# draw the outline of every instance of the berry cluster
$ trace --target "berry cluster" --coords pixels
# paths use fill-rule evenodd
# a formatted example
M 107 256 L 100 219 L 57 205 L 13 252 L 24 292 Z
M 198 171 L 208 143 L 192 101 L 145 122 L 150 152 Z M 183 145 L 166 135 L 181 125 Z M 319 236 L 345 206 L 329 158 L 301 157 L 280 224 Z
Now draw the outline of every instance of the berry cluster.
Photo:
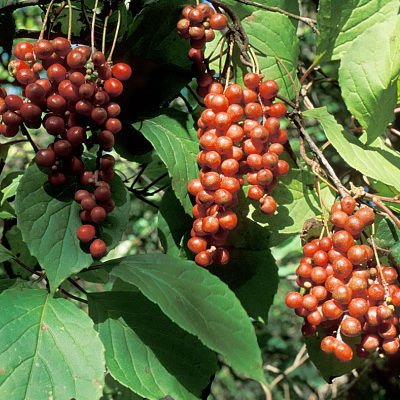
M 45 149 L 39 149 L 34 160 L 38 166 L 48 169 L 48 180 L 51 185 L 60 186 L 66 183 L 69 177 L 77 181 L 81 189 L 76 192 L 75 199 L 82 207 L 81 218 L 84 225 L 77 230 L 77 237 L 84 243 L 90 243 L 90 253 L 97 258 L 102 257 L 106 252 L 106 244 L 100 239 L 96 239 L 96 227 L 103 222 L 115 206 L 109 183 L 114 174 L 113 168 L 116 160 L 111 156 L 102 152 L 111 151 L 114 145 L 114 137 L 122 128 L 121 122 L 117 117 L 121 110 L 119 104 L 111 100 L 121 94 L 123 90 L 122 80 L 128 80 L 131 74 L 131 67 L 124 63 L 111 64 L 100 50 L 92 52 L 90 47 L 80 45 L 73 48 L 69 40 L 58 37 L 51 41 L 40 39 L 34 43 L 20 42 L 13 48 L 16 59 L 10 62 L 9 71 L 22 88 L 22 96 L 1 94 L 0 103 L 0 112 L 2 119 L 0 126 L 0 133 L 8 137 L 15 136 L 23 124 L 29 128 L 38 128 L 42 125 L 49 135 L 54 136 L 54 141 Z M 82 160 L 84 144 L 89 148 L 97 144 L 99 149 L 95 171 L 87 170 Z M 88 130 L 92 132 L 91 137 L 87 137 Z
M 379 350 L 387 354 L 397 353 L 400 347 L 398 326 L 399 320 L 394 308 L 400 306 L 400 288 L 397 280 L 398 276 L 396 269 L 382 265 L 375 259 L 373 250 L 368 244 L 363 244 L 361 235 L 367 226 L 372 224 L 375 216 L 373 210 L 368 207 L 362 207 L 355 211 L 356 203 L 352 197 L 347 196 L 332 206 L 330 217 L 333 227 L 332 235 L 312 240 L 303 247 L 303 257 L 296 271 L 298 284 L 304 293 L 291 292 L 286 295 L 286 306 L 295 309 L 296 314 L 304 318 L 305 322 L 302 329 L 304 335 L 314 335 L 320 325 L 324 330 L 324 337 L 321 342 L 322 351 L 334 354 L 339 360 L 350 361 L 353 357 L 353 349 L 344 339 L 351 337 L 361 337 L 356 347 L 358 357 L 368 357 L 371 351 Z
M 259 201 L 262 212 L 269 215 L 274 214 L 277 208 L 276 201 L 270 194 L 277 182 L 277 178 L 289 173 L 289 164 L 278 157 L 285 151 L 283 145 L 288 139 L 286 130 L 281 128 L 280 118 L 285 117 L 287 110 L 284 103 L 275 101 L 279 88 L 274 80 L 263 80 L 263 74 L 249 73 L 244 76 L 244 87 L 235 83 L 223 85 L 215 79 L 213 71 L 205 72 L 208 68 L 201 47 L 197 48 L 199 39 L 191 36 L 189 27 L 187 32 L 182 28 L 196 22 L 191 15 L 202 15 L 203 20 L 214 29 L 224 29 L 227 24 L 227 17 L 217 13 L 205 3 L 195 8 L 188 6 L 183 11 L 184 19 L 178 22 L 178 29 L 182 36 L 191 38 L 191 48 L 188 55 L 201 73 L 198 79 L 198 94 L 204 97 L 205 109 L 198 120 L 198 129 L 197 133 L 201 150 L 197 158 L 200 168 L 200 178 L 189 181 L 188 192 L 197 200 L 192 212 L 195 219 L 188 244 L 189 250 L 195 254 L 196 264 L 206 267 L 213 263 L 228 263 L 230 254 L 226 246 L 229 232 L 237 226 L 237 215 L 231 210 L 237 203 L 237 193 L 246 180 L 249 185 L 248 198 Z M 209 38 L 204 35 L 201 40 L 203 47 Z
M 227 27 L 228 21 L 227 17 L 223 14 L 216 12 L 212 7 L 205 3 L 199 3 L 196 7 L 188 6 L 184 7 L 182 13 L 182 17 L 177 24 L 178 33 L 185 39 L 190 39 L 190 49 L 187 56 L 193 61 L 193 65 L 194 71 L 197 76 L 198 92 L 203 98 L 208 92 L 208 87 L 213 81 L 213 71 L 207 71 L 208 67 L 204 59 L 203 49 L 207 42 L 213 41 L 215 37 L 215 30 L 222 30 Z

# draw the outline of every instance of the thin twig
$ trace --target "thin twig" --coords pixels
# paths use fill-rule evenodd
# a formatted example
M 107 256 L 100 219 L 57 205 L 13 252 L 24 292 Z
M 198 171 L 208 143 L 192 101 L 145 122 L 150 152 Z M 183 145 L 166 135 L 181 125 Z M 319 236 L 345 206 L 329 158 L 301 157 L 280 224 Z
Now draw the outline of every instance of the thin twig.
M 130 187 L 133 188 L 135 185 L 137 183 L 144 172 L 148 165 L 149 164 L 145 163 L 140 166 L 140 169 L 138 173 L 132 183 Z
M 162 191 L 163 191 L 170 186 L 172 185 L 169 183 L 168 183 L 164 185 L 152 192 L 147 192 L 143 194 L 146 196 L 152 196 Z
M 336 174 L 329 162 L 325 157 L 304 127 L 301 122 L 298 115 L 295 115 L 290 118 L 298 130 L 300 134 L 307 142 L 311 149 L 316 155 L 318 159 L 319 159 L 326 169 L 331 179 L 338 190 L 338 191 L 342 197 L 346 196 L 348 193 L 347 189 L 345 188 Z
M 95 28 L 96 16 L 96 12 L 98 5 L 98 0 L 95 0 L 95 2 L 93 12 L 91 30 L 91 48 L 93 54 L 95 51 Z
M 103 54 L 105 54 L 106 38 L 107 29 L 109 16 L 108 14 L 105 18 L 103 30 L 102 41 L 102 50 Z
M 86 290 L 77 283 L 74 279 L 70 278 L 68 278 L 68 280 L 73 286 L 86 295 L 88 294 Z
M 60 291 L 68 297 L 79 302 L 81 302 L 85 304 L 88 304 L 88 301 L 79 297 L 75 296 L 76 295 L 71 294 L 65 290 L 61 288 L 60 287 Z
M 157 209 L 159 209 L 159 206 L 158 206 L 151 201 L 149 200 L 145 197 L 139 192 L 136 189 L 126 186 L 126 188 L 129 192 L 133 193 L 136 197 L 145 203 Z
M 68 5 L 69 9 L 68 29 L 67 37 L 68 41 L 71 41 L 72 29 L 72 12 L 73 14 L 71 0 L 67 0 Z
M 147 190 L 154 186 L 157 183 L 167 176 L 169 175 L 167 174 L 169 173 L 165 172 L 150 183 L 144 187 L 140 189 L 137 189 L 139 192 L 143 194 L 147 192 Z
M 392 219 L 396 226 L 400 229 L 400 221 L 392 211 L 376 197 L 372 197 L 372 202 L 378 207 Z
M 234 0 L 240 3 L 252 6 L 259 8 L 264 9 L 271 12 L 276 12 L 287 16 L 290 18 L 300 21 L 309 26 L 316 34 L 320 34 L 320 33 L 317 27 L 317 21 L 314 19 L 293 14 L 285 10 L 278 7 L 270 6 L 265 5 L 260 3 L 248 0 Z
M 118 37 L 120 27 L 121 19 L 121 14 L 119 9 L 118 11 L 118 16 L 116 30 L 113 41 L 109 56 L 108 57 L 108 61 L 110 61 L 112 60 L 112 56 L 115 48 Z
M 28 130 L 24 124 L 21 125 L 21 130 L 24 136 L 26 136 L 32 147 L 36 154 L 38 152 L 38 148 L 37 146 L 30 135 Z
M 39 36 L 38 40 L 42 40 L 44 36 L 44 32 L 45 32 L 49 15 L 51 9 L 55 0 L 51 0 L 50 3 L 47 8 L 45 16 L 43 21 L 41 30 Z

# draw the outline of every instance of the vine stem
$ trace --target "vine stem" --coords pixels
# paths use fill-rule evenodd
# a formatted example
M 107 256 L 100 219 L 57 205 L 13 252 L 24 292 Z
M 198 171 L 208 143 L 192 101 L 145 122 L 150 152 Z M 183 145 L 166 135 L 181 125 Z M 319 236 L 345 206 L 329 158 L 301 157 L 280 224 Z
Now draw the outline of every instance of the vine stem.
M 68 27 L 68 31 L 67 36 L 68 41 L 71 41 L 72 31 L 72 5 L 71 0 L 67 0 L 69 11 Z
M 288 17 L 302 22 L 310 27 L 315 33 L 319 35 L 320 33 L 317 27 L 317 21 L 314 19 L 297 15 L 289 12 L 283 9 L 278 7 L 265 5 L 260 3 L 248 0 L 234 0 L 240 3 L 252 6 L 263 9 L 268 11 L 275 12 L 288 16 Z
M 38 148 L 30 135 L 28 130 L 24 124 L 21 125 L 21 130 L 24 136 L 26 136 L 32 147 L 35 153 L 39 152 L 38 151 Z
M 378 207 L 392 219 L 396 226 L 400 229 L 400 221 L 391 210 L 376 197 L 372 196 L 372 202 Z
M 389 292 L 388 285 L 383 274 L 380 261 L 373 235 L 370 238 L 370 242 L 373 248 L 374 253 L 376 260 L 376 264 L 377 262 L 376 268 L 380 278 L 381 282 L 384 287 L 385 293 L 385 297 L 389 297 Z M 373 225 L 373 231 L 375 231 L 375 225 Z
M 68 297 L 79 302 L 81 302 L 85 304 L 88 304 L 88 301 L 81 298 L 77 296 L 71 294 L 65 290 L 61 288 L 60 287 L 60 292 L 64 294 Z
M 42 25 L 38 39 L 38 40 L 42 40 L 44 36 L 44 32 L 45 32 L 49 15 L 51 9 L 55 0 L 51 0 L 50 4 L 48 5 L 44 19 Z
M 113 41 L 110 53 L 107 60 L 110 62 L 112 60 L 112 56 L 115 48 L 118 37 L 120 27 L 121 19 L 121 14 L 119 9 L 118 11 L 118 18 L 117 23 L 116 30 Z
M 225 91 L 229 85 L 230 78 L 232 69 L 231 62 L 231 61 L 233 54 L 234 46 L 234 42 L 232 39 L 229 44 L 229 51 L 228 53 L 226 63 L 227 61 L 227 67 L 225 77 Z
M 106 41 L 106 37 L 108 22 L 109 16 L 108 14 L 105 18 L 103 30 L 102 41 L 102 49 L 103 55 L 105 52 Z
M 98 5 L 98 0 L 95 0 L 95 4 L 94 4 L 92 21 L 91 32 L 91 43 L 92 53 L 94 53 L 95 49 L 95 26 L 96 16 L 96 12 Z
M 330 164 L 318 147 L 306 130 L 299 119 L 298 115 L 290 117 L 292 121 L 298 130 L 300 134 L 306 141 L 312 150 L 316 155 L 326 169 L 330 177 L 337 189 L 339 193 L 342 197 L 348 195 L 348 191 L 343 185 Z

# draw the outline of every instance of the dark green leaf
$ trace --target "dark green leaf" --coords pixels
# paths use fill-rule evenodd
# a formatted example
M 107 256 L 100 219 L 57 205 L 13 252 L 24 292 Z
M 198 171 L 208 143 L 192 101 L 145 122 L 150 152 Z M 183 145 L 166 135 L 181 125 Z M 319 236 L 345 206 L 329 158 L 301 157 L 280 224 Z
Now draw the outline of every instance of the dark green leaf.
M 363 174 L 400 190 L 400 157 L 392 150 L 385 145 L 386 149 L 381 145 L 377 146 L 363 144 L 360 140 L 346 132 L 341 125 L 337 123 L 334 117 L 327 111 L 326 107 L 305 111 L 303 114 L 306 118 L 315 118 L 320 122 L 328 139 L 340 155 L 349 165 Z
M 156 400 L 167 395 L 181 399 L 194 399 L 200 396 L 202 390 L 208 383 L 216 368 L 216 358 L 214 354 L 203 346 L 194 336 L 188 334 L 168 319 L 155 304 L 151 302 L 139 292 L 134 293 L 118 292 L 93 293 L 89 297 L 89 309 L 106 350 L 105 354 L 107 366 L 113 377 L 136 393 L 144 397 Z
M 308 353 L 312 362 L 313 362 L 323 377 L 327 382 L 331 383 L 333 378 L 350 373 L 352 370 L 361 366 L 365 363 L 365 360 L 356 356 L 354 345 L 360 342 L 360 337 L 350 338 L 346 338 L 345 342 L 352 346 L 354 355 L 352 360 L 349 362 L 338 361 L 333 354 L 324 353 L 320 348 L 320 342 L 327 333 L 320 333 L 320 336 L 316 335 L 305 338 Z
M 247 312 L 249 316 L 257 320 L 267 322 L 269 309 L 273 302 L 274 296 L 277 290 L 279 281 L 278 270 L 275 261 L 267 247 L 269 242 L 264 243 L 266 250 L 262 251 L 255 251 L 240 249 L 231 251 L 231 261 L 226 265 L 213 267 L 211 271 L 222 279 L 231 289 L 236 295 Z
M 188 233 L 188 229 L 192 222 L 191 218 L 187 215 L 176 197 L 173 191 L 169 189 L 164 195 L 162 201 L 158 214 L 158 228 L 159 238 L 166 253 L 172 256 L 179 257 L 181 254 L 181 244 L 183 236 Z
M 169 174 L 172 179 L 172 187 L 181 203 L 184 207 L 187 213 L 191 213 L 192 205 L 186 187 L 188 181 L 198 176 L 198 168 L 196 162 L 196 155 L 198 151 L 198 145 L 195 136 L 195 131 L 192 118 L 187 114 L 173 110 L 165 110 L 165 112 L 151 119 L 148 119 L 134 124 L 135 128 L 141 131 L 144 136 L 150 141 L 161 159 L 167 167 Z
M 383 248 L 388 249 L 395 245 L 400 239 L 400 229 L 396 227 L 392 220 L 388 218 L 381 218 L 379 222 L 376 225 L 375 240 L 377 245 Z
M 79 216 L 79 206 L 72 198 L 77 187 L 73 183 L 67 184 L 60 189 L 52 187 L 47 180 L 47 175 L 33 163 L 25 173 L 18 188 L 15 202 L 18 219 L 18 226 L 21 231 L 23 239 L 27 244 L 32 255 L 36 257 L 40 264 L 45 269 L 51 286 L 51 290 L 55 291 L 58 285 L 69 276 L 89 266 L 94 261 L 86 248 L 82 247 L 76 237 L 76 230 L 81 224 Z M 116 208 L 108 217 L 102 226 L 101 236 L 110 248 L 115 247 L 119 240 L 128 222 L 127 214 L 129 209 L 128 194 L 119 177 L 115 176 L 111 184 Z
M 394 264 L 398 267 L 400 266 L 400 241 L 399 241 L 392 246 L 390 250 L 390 257 Z
M 36 258 L 31 255 L 27 246 L 25 242 L 23 241 L 21 233 L 17 226 L 13 226 L 12 228 L 7 231 L 5 235 L 12 253 L 24 264 L 33 270 L 37 264 Z M 13 260 L 11 260 L 11 264 L 14 268 L 14 272 L 18 275 L 22 277 L 26 277 L 31 276 L 31 273 L 22 268 Z
M 2 370 L 0 377 L 0 398 L 27 399 L 38 400 L 51 398 L 63 400 L 77 399 L 96 400 L 101 396 L 104 379 L 104 350 L 92 322 L 85 313 L 68 301 L 60 298 L 56 299 L 50 297 L 45 290 L 23 289 L 14 288 L 4 291 L 0 296 L 0 306 L 2 310 L 0 318 L 0 363 Z
M 322 211 L 320 203 L 314 187 L 314 179 L 312 174 L 293 169 L 288 176 L 281 178 L 273 193 L 273 197 L 277 200 L 278 206 L 276 215 L 272 216 L 268 216 L 262 213 L 257 202 L 251 201 L 242 195 L 239 200 L 239 206 L 235 208 L 235 212 L 237 212 L 239 217 L 239 228 L 232 233 L 232 242 L 236 248 L 259 250 L 265 250 L 267 241 L 271 245 L 278 245 L 287 239 L 288 235 L 296 234 L 300 233 L 306 220 L 325 214 L 335 198 L 328 186 L 321 185 L 321 197 L 325 207 Z
M 237 299 L 225 284 L 208 272 L 191 262 L 160 254 L 127 257 L 119 260 L 113 260 L 107 263 L 111 274 L 128 282 L 138 287 L 144 295 L 154 302 L 158 304 L 163 312 L 182 328 L 195 335 L 209 348 L 221 354 L 229 365 L 237 371 L 259 381 L 264 380 L 261 364 L 261 358 L 254 331 L 248 317 Z
M 280 94 L 291 99 L 295 96 L 295 90 L 299 89 L 296 70 L 299 51 L 299 43 L 296 34 L 296 30 L 289 18 L 281 14 L 259 10 L 243 20 L 243 26 L 259 61 L 261 72 L 264 73 L 266 79 L 275 79 L 280 87 Z M 237 70 L 239 80 L 248 71 L 242 70 Z
M 11 252 L 2 245 L 0 243 L 0 262 L 2 262 L 10 260 L 13 256 Z

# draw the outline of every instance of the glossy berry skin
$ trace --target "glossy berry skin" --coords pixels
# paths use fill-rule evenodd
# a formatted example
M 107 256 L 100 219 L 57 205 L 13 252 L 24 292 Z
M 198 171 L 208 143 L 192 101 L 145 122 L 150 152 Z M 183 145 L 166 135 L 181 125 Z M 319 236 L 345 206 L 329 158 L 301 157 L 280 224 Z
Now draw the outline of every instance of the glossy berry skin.
M 342 361 L 347 362 L 353 359 L 353 351 L 349 345 L 339 340 L 338 339 L 333 348 L 333 351 L 336 357 L 337 358 Z
M 127 80 L 131 77 L 132 71 L 131 67 L 128 64 L 124 63 L 118 63 L 113 65 L 111 69 L 112 71 L 113 77 L 121 81 L 123 81 Z
M 95 239 L 91 244 L 89 248 L 90 254 L 91 254 L 93 258 L 98 259 L 102 257 L 106 254 L 107 250 L 107 247 L 104 241 L 100 239 Z
M 13 50 L 14 55 L 21 60 L 25 60 L 25 55 L 28 53 L 33 53 L 33 44 L 32 44 L 28 42 L 20 42 L 16 44 Z
M 107 93 L 113 98 L 118 96 L 122 94 L 123 88 L 121 81 L 115 78 L 109 78 L 111 79 L 107 79 L 104 83 L 104 88 Z
M 93 225 L 85 224 L 87 225 L 83 225 L 78 228 L 76 233 L 79 240 L 84 243 L 88 243 L 92 241 L 95 237 L 96 233 L 95 227 Z

